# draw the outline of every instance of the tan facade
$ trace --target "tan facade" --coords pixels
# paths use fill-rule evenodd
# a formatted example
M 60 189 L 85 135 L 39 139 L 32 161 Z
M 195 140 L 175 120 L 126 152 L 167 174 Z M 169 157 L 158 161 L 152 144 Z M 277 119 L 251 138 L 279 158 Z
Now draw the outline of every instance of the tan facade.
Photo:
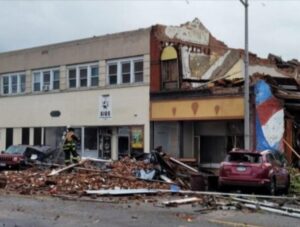
M 132 56 L 144 55 L 149 53 L 150 37 L 149 39 L 150 29 L 142 29 L 140 30 L 132 31 L 121 33 L 97 37 L 57 44 L 16 51 L 4 53 L 0 54 L 0 73 L 22 71 L 30 69 L 36 69 L 48 67 L 53 67 L 65 65 L 82 63 L 118 58 L 124 58 Z
M 85 128 L 98 129 L 98 135 L 102 128 L 111 128 L 112 158 L 116 159 L 118 154 L 118 142 L 119 130 L 124 137 L 123 128 L 133 128 L 137 126 L 143 129 L 143 151 L 148 152 L 150 148 L 149 135 L 149 101 L 150 51 L 150 29 L 139 30 L 103 36 L 34 48 L 10 52 L 0 54 L 0 104 L 1 108 L 0 119 L 0 150 L 6 149 L 7 129 L 13 129 L 13 144 L 22 144 L 22 128 L 29 128 L 30 135 L 29 143 L 34 144 L 34 128 L 42 128 L 41 135 L 42 143 L 49 134 L 46 128 L 65 127 L 69 125 L 80 129 L 84 139 Z M 122 62 L 131 62 L 131 74 L 136 75 L 132 68 L 135 67 L 134 62 L 137 57 L 142 63 L 142 81 L 125 83 L 110 84 L 108 76 L 108 63 L 114 61 L 118 61 L 118 74 L 122 82 L 123 74 L 119 68 L 123 67 Z M 77 78 L 77 86 L 70 89 L 69 67 L 76 67 L 78 72 L 81 66 L 92 65 L 97 67 L 99 73 L 96 86 L 78 86 L 81 77 Z M 59 89 L 34 91 L 34 73 L 52 68 L 59 72 Z M 12 94 L 4 94 L 3 77 L 19 73 L 26 76 L 25 91 Z M 99 116 L 102 96 L 110 96 L 110 103 L 111 117 L 104 119 Z M 49 114 L 54 111 L 58 111 L 61 115 L 55 118 Z M 85 149 L 84 141 L 82 141 L 81 150 Z

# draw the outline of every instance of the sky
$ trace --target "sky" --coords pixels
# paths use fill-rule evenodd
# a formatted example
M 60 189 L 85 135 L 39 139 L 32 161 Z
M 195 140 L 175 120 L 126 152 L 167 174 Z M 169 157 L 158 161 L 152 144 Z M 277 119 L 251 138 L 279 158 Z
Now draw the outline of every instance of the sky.
M 179 25 L 198 17 L 213 36 L 233 48 L 244 48 L 244 23 L 245 9 L 240 0 L 84 0 L 25 0 L 21 1 L 15 0 L 0 0 L 0 52 L 4 52 L 67 41 L 148 27 L 156 24 Z M 285 60 L 296 59 L 300 60 L 300 17 L 300 0 L 249 0 L 249 50 L 261 57 L 265 58 L 271 53 L 280 56 Z

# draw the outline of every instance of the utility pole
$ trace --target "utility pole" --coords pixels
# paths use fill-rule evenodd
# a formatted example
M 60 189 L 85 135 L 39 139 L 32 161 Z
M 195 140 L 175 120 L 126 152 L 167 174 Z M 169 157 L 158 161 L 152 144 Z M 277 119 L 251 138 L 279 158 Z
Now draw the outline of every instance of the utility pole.
M 248 9 L 249 3 L 248 5 L 248 0 L 240 0 L 240 1 L 243 5 L 245 9 L 245 46 L 244 67 L 244 148 L 250 150 L 250 111 L 249 86 L 249 64 L 248 39 Z

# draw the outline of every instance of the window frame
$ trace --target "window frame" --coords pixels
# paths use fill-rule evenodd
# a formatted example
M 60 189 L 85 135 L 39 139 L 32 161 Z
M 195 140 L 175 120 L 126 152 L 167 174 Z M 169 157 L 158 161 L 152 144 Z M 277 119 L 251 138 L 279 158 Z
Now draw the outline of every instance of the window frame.
M 98 62 L 92 62 L 94 63 L 81 64 L 75 65 L 71 65 L 67 66 L 67 73 L 68 89 L 89 88 L 92 87 L 99 87 L 99 76 L 100 78 L 99 67 L 100 69 L 99 64 Z M 81 86 L 81 79 L 80 70 L 85 68 L 87 69 L 87 73 L 86 77 L 87 83 L 86 81 L 86 86 Z M 75 71 L 75 79 L 72 80 L 75 80 L 75 85 L 74 87 L 70 87 L 70 70 L 71 70 L 74 69 Z M 92 75 L 92 68 L 98 68 L 98 75 Z M 92 77 L 93 79 L 97 78 L 97 85 L 93 85 L 92 82 Z
M 58 68 L 46 68 L 48 69 L 34 70 L 32 72 L 32 92 L 35 93 L 49 91 L 53 91 L 60 90 L 60 69 Z M 58 72 L 58 79 L 59 83 L 58 84 L 58 88 L 54 88 L 54 81 L 56 81 L 58 80 L 54 80 L 54 72 Z M 50 78 L 48 84 L 45 84 L 45 76 L 49 71 Z M 35 84 L 38 83 L 39 83 L 39 90 L 35 90 Z M 39 77 L 39 82 L 36 82 L 35 76 Z M 48 88 L 45 87 L 48 86 Z
M 109 86 L 124 85 L 144 83 L 144 56 L 137 56 L 139 57 L 124 58 L 120 59 L 108 60 L 106 62 L 106 84 Z M 123 75 L 122 68 L 123 64 L 127 64 L 125 63 L 130 63 L 130 81 L 124 83 L 123 80 Z M 111 84 L 110 82 L 110 78 L 111 76 L 109 73 L 109 67 L 112 65 L 117 65 L 117 80 L 115 84 Z M 141 71 L 138 72 L 141 73 L 142 73 L 142 81 L 136 81 L 135 78 L 135 63 L 137 62 L 142 62 L 143 66 L 143 70 Z
M 16 72 L 12 73 L 6 74 L 1 75 L 1 95 L 7 95 L 7 96 L 11 95 L 15 95 L 22 94 L 26 92 L 26 73 L 24 72 Z M 13 88 L 13 77 L 16 78 L 16 84 L 15 82 L 16 90 L 13 89 Z M 7 79 L 7 85 L 4 84 L 4 80 Z M 6 86 L 7 88 L 7 92 L 6 94 L 4 87 Z M 22 82 L 22 78 L 24 78 L 24 83 L 22 87 L 23 80 Z
M 134 83 L 143 83 L 144 81 L 144 63 L 143 59 L 139 59 L 141 60 L 134 60 L 133 63 L 133 77 Z M 139 63 L 141 62 L 142 64 L 142 71 L 136 71 L 136 67 L 135 67 L 136 65 L 134 64 Z M 140 81 L 136 81 L 136 74 L 139 74 L 137 73 L 142 73 L 142 80 Z

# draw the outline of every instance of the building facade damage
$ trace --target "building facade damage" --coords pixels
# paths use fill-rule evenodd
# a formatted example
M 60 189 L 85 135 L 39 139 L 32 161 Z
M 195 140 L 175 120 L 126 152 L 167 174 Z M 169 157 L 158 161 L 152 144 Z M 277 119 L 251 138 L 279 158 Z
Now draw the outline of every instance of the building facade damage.
M 11 144 L 46 144 L 58 147 L 64 128 L 68 125 L 74 127 L 81 140 L 78 149 L 82 156 L 109 158 L 117 159 L 121 155 L 129 155 L 135 151 L 147 152 L 159 146 L 167 153 L 175 157 L 192 160 L 204 167 L 217 167 L 231 148 L 244 146 L 243 130 L 244 108 L 244 50 L 231 48 L 214 37 L 199 20 L 195 19 L 180 26 L 155 25 L 150 28 L 39 47 L 0 54 L 0 82 L 1 86 L 0 105 L 5 108 L 0 114 L 0 149 L 3 150 Z M 296 150 L 300 150 L 300 115 L 299 64 L 298 60 L 284 61 L 279 57 L 271 54 L 267 59 L 262 59 L 251 53 L 249 69 L 251 88 L 251 142 L 257 150 L 270 149 L 276 153 L 283 153 L 289 162 L 295 162 L 295 156 L 287 144 Z
M 196 159 L 199 165 L 205 167 L 218 167 L 218 163 L 223 160 L 227 152 L 235 147 L 243 147 L 243 126 L 244 110 L 243 99 L 244 73 L 243 50 L 229 48 L 222 42 L 213 37 L 197 18 L 193 21 L 176 27 L 157 25 L 152 28 L 151 45 L 151 109 L 150 113 L 151 125 L 152 147 L 162 145 L 166 151 L 177 157 Z M 284 143 L 293 146 L 295 150 L 299 149 L 298 134 L 299 109 L 297 104 L 299 87 L 298 82 L 299 61 L 295 60 L 285 62 L 279 57 L 270 54 L 267 60 L 260 58 L 250 52 L 250 64 L 249 68 L 251 84 L 250 91 L 250 118 L 251 142 L 256 150 L 260 151 L 269 149 L 278 154 L 284 154 L 289 162 L 296 161 L 292 152 Z

